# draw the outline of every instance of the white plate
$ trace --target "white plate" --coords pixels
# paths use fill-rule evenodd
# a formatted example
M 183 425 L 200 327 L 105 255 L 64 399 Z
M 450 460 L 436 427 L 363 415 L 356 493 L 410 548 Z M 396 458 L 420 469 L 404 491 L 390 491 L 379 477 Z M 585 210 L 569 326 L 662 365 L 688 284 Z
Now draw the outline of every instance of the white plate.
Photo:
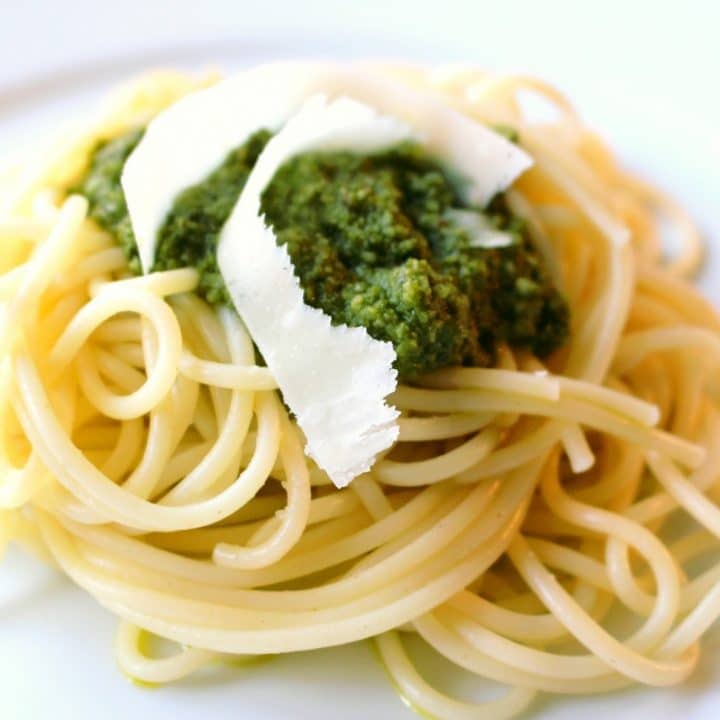
M 503 69 L 521 69 L 552 78 L 571 94 L 589 120 L 609 137 L 628 163 L 679 196 L 693 211 L 720 255 L 720 95 L 716 91 L 720 59 L 714 34 L 719 18 L 712 2 L 695 4 L 695 16 L 664 12 L 655 5 L 604 2 L 602 14 L 588 16 L 586 3 L 437 3 L 437 7 L 402 1 L 385 10 L 382 34 L 375 32 L 378 10 L 388 3 L 344 4 L 340 13 L 331 2 L 314 2 L 293 17 L 291 2 L 270 3 L 270 13 L 254 13 L 231 2 L 208 2 L 199 20 L 192 11 L 200 5 L 189 0 L 174 1 L 171 19 L 152 2 L 133 0 L 108 5 L 89 1 L 70 3 L 14 3 L 0 25 L 0 155 L 14 152 L 40 134 L 88 108 L 98 95 L 118 80 L 146 67 L 176 65 L 197 67 L 219 62 L 228 67 L 289 55 L 377 56 L 400 55 L 430 60 L 466 60 Z M 247 668 L 200 675 L 175 686 L 148 691 L 134 687 L 120 674 L 111 657 L 115 619 L 63 578 L 16 551 L 11 551 L 0 568 L 0 717 L 15 720 L 43 718 L 213 718 L 355 720 L 415 717 L 396 697 L 367 643 L 279 658 Z M 705 638 L 702 665 L 685 687 L 667 690 L 641 689 L 599 698 L 552 698 L 536 705 L 536 718 L 599 720 L 608 716 L 711 720 L 720 704 L 720 632 Z M 444 672 L 438 663 L 432 669 L 446 687 L 477 694 L 477 684 Z M 720 262 L 712 258 L 702 282 L 715 301 L 720 301 Z

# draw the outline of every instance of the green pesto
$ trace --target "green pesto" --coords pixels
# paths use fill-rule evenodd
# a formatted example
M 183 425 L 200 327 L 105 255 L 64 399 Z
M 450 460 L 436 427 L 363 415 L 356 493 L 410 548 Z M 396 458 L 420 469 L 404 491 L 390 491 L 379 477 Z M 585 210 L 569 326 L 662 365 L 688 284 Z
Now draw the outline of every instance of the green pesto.
M 98 145 L 91 158 L 90 165 L 80 184 L 73 190 L 85 196 L 89 204 L 89 215 L 102 227 L 112 233 L 128 259 L 130 269 L 138 275 L 141 271 L 140 261 L 123 191 L 120 182 L 124 164 L 143 136 L 145 129 L 134 129 L 116 138 Z
M 229 153 L 221 165 L 199 184 L 189 187 L 178 196 L 159 231 L 153 270 L 158 271 L 194 266 L 200 273 L 198 293 L 211 303 L 231 305 L 231 301 L 223 282 L 216 260 L 216 247 L 220 230 L 231 211 L 260 153 L 271 136 L 269 131 L 261 130 L 251 136 L 243 145 Z M 114 234 L 127 257 L 132 271 L 138 274 L 141 269 L 137 250 L 120 182 L 120 178 L 125 161 L 142 137 L 142 130 L 134 130 L 99 147 L 94 154 L 87 175 L 78 190 L 89 199 L 91 216 L 103 227 Z
M 279 243 L 287 246 L 308 303 L 324 310 L 337 322 L 366 327 L 372 337 L 393 342 L 397 355 L 397 368 L 402 379 L 411 379 L 431 370 L 452 365 L 486 365 L 492 362 L 497 344 L 504 341 L 543 356 L 560 346 L 568 335 L 568 308 L 553 286 L 540 258 L 525 232 L 523 222 L 511 214 L 500 196 L 486 211 L 495 226 L 512 234 L 514 241 L 509 247 L 492 249 L 472 248 L 469 236 L 448 217 L 448 210 L 464 207 L 458 192 L 441 168 L 416 145 L 408 143 L 375 155 L 361 156 L 348 152 L 308 153 L 289 160 L 278 171 L 262 197 L 262 208 L 275 230 Z
M 307 153 L 289 160 L 278 171 L 262 196 L 262 208 L 280 243 L 286 245 L 308 303 L 327 312 L 336 323 L 365 327 L 374 338 L 392 342 L 397 354 L 396 367 L 402 380 L 411 380 L 431 370 L 454 365 L 489 365 L 500 341 L 544 357 L 567 340 L 569 319 L 567 304 L 553 286 L 538 252 L 532 245 L 521 220 L 510 213 L 501 195 L 483 212 L 496 227 L 511 234 L 514 242 L 505 248 L 474 248 L 466 231 L 453 222 L 451 210 L 466 207 L 448 175 L 416 145 L 407 142 L 384 152 L 363 156 L 349 152 Z M 200 269 L 199 293 L 212 303 L 231 304 L 215 261 L 218 235 L 270 133 L 262 130 L 233 152 L 208 178 L 180 194 L 160 230 L 154 270 L 191 266 Z M 123 163 L 142 134 L 136 132 L 111 141 L 96 151 L 80 190 L 89 198 L 92 217 L 117 237 L 136 273 L 140 269 L 119 181 Z

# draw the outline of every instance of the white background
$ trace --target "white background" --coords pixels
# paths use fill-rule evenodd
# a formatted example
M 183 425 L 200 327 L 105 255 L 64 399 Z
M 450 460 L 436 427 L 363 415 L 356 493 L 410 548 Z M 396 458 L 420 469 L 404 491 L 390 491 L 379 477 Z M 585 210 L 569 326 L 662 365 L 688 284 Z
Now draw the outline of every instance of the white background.
M 195 67 L 216 64 L 230 66 L 283 56 L 393 57 L 431 62 L 465 62 L 501 70 L 536 73 L 567 91 L 592 124 L 602 129 L 627 160 L 675 191 L 707 228 L 715 221 L 712 191 L 717 187 L 720 152 L 720 4 L 714 0 L 605 0 L 596 3 L 583 0 L 355 0 L 252 0 L 0 0 L 0 121 L 13 130 L 13 143 L 36 136 L 38 115 L 31 112 L 39 105 L 65 111 L 76 109 L 68 99 L 149 67 L 183 64 Z M 697 184 L 698 170 L 709 173 L 703 184 Z M 57 123 L 60 111 L 40 119 Z
M 230 67 L 282 56 L 366 56 L 473 63 L 502 70 L 532 73 L 554 82 L 569 94 L 592 125 L 602 129 L 629 164 L 680 196 L 699 220 L 710 244 L 720 246 L 720 2 L 616 2 L 473 0 L 331 2 L 196 0 L 155 1 L 151 0 L 62 0 L 32 1 L 0 0 L 0 155 L 10 154 L 83 109 L 98 93 L 117 80 L 145 68 L 171 65 L 204 66 L 215 62 Z M 250 669 L 194 678 L 177 687 L 145 692 L 128 685 L 112 663 L 113 619 L 63 579 L 13 551 L 0 568 L 0 718 L 220 718 L 413 718 L 396 699 L 366 645 L 280 659 Z M 717 633 L 707 639 L 705 661 L 688 687 L 666 691 L 630 692 L 604 699 L 544 702 L 538 717 L 594 720 L 610 716 L 667 719 L 716 717 L 720 709 L 720 638 Z M 719 301 L 720 265 L 712 262 L 702 284 Z

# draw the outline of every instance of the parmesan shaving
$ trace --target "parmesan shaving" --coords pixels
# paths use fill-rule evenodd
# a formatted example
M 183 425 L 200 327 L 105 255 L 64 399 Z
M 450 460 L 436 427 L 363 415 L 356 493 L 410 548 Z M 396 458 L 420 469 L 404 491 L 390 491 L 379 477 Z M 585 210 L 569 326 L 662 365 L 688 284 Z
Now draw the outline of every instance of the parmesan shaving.
M 494 226 L 489 218 L 481 213 L 470 210 L 458 209 L 453 209 L 445 213 L 454 223 L 467 232 L 470 246 L 475 248 L 490 249 L 502 248 L 511 246 L 515 241 L 513 234 L 499 230 Z
M 381 150 L 413 136 L 410 128 L 394 119 L 378 115 L 372 108 L 345 97 L 329 102 L 323 95 L 313 96 L 269 143 L 261 155 L 221 235 L 218 251 L 219 267 L 235 305 L 274 376 L 307 441 L 306 451 L 340 488 L 356 477 L 371 468 L 378 454 L 389 448 L 398 439 L 397 410 L 384 401 L 396 389 L 395 352 L 391 343 L 374 340 L 363 327 L 332 326 L 330 316 L 306 304 L 286 248 L 277 246 L 275 236 L 260 214 L 261 194 L 281 164 L 302 151 L 348 149 L 367 153 Z
M 124 166 L 122 182 L 144 273 L 150 272 L 155 254 L 157 233 L 174 200 L 181 191 L 203 179 L 254 132 L 260 129 L 279 130 L 311 94 L 323 93 L 332 98 L 347 96 L 403 121 L 415 131 L 428 151 L 444 163 L 460 180 L 465 201 L 483 207 L 496 193 L 505 189 L 532 164 L 530 157 L 521 149 L 495 132 L 430 95 L 365 68 L 309 62 L 268 64 L 241 73 L 214 86 L 188 95 L 157 116 L 149 125 L 143 138 Z

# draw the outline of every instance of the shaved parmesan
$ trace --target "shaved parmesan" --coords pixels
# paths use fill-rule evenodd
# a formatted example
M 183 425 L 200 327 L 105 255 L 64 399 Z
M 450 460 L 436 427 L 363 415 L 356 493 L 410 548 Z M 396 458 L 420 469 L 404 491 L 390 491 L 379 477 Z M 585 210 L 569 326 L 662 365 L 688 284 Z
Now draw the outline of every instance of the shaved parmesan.
M 323 93 L 332 98 L 346 95 L 404 122 L 414 130 L 428 150 L 451 169 L 461 180 L 466 200 L 471 204 L 483 206 L 498 192 L 505 189 L 532 164 L 530 157 L 522 150 L 482 124 L 445 105 L 436 98 L 369 70 L 351 66 L 305 62 L 269 64 L 247 71 L 207 89 L 188 95 L 167 109 L 151 122 L 143 138 L 124 166 L 122 182 L 144 272 L 149 272 L 154 259 L 157 233 L 173 201 L 182 190 L 202 180 L 234 149 L 260 128 L 279 130 L 310 95 Z
M 489 249 L 503 248 L 511 246 L 515 241 L 513 234 L 499 230 L 494 226 L 489 218 L 481 213 L 470 210 L 458 209 L 452 209 L 446 213 L 449 219 L 468 233 L 470 247 Z
M 260 214 L 260 196 L 280 166 L 289 158 L 304 151 L 346 149 L 373 153 L 413 136 L 409 127 L 392 118 L 380 116 L 372 108 L 344 97 L 328 103 L 326 96 L 312 97 L 269 143 L 261 155 L 221 235 L 218 251 L 219 268 L 235 305 L 274 376 L 307 439 L 306 451 L 340 488 L 346 485 L 356 476 L 370 469 L 377 455 L 391 446 L 398 437 L 397 411 L 384 400 L 396 388 L 395 351 L 390 343 L 373 340 L 364 328 L 332 326 L 330 316 L 306 305 L 286 247 L 278 247 L 273 233 Z

